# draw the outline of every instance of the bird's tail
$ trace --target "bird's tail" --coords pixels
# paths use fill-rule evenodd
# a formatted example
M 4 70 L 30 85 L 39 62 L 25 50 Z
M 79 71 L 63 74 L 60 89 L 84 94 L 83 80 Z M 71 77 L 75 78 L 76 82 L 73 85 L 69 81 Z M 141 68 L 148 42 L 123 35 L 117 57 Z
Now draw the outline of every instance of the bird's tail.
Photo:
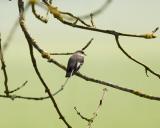
M 69 77 L 68 76 L 64 83 L 64 85 L 63 83 L 61 87 L 64 88 L 64 86 L 67 84 Z
M 73 75 L 73 71 L 69 71 L 71 72 L 66 72 L 66 73 L 65 77 L 69 77 L 68 78 L 72 76 Z
M 69 78 L 71 73 L 66 73 L 65 77 L 68 77 Z

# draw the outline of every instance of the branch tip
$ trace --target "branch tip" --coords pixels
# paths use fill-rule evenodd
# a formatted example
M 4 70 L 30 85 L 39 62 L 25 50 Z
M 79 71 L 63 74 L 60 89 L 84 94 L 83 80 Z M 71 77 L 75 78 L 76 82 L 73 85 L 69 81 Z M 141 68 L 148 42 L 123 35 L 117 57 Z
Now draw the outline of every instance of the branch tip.
M 152 32 L 152 33 L 156 33 L 159 29 L 159 27 L 156 27 Z

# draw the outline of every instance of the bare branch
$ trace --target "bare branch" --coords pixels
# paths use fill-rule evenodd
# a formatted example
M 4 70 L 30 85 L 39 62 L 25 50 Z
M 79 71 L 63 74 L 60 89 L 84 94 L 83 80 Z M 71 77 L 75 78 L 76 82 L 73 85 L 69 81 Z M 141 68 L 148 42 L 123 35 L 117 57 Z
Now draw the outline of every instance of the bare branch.
M 152 33 L 156 33 L 159 29 L 159 27 L 156 27 L 152 32 Z
M 1 32 L 0 35 L 0 58 L 2 66 L 1 68 L 3 71 L 5 81 L 4 79 L 5 92 L 4 90 L 4 92 L 6 95 L 7 97 L 9 95 L 8 82 L 8 78 L 6 69 L 6 65 L 4 60 L 3 53 L 1 45 Z
M 35 101 L 33 100 L 37 101 L 44 100 L 51 98 L 48 96 L 42 96 L 36 97 L 26 96 L 14 95 L 16 94 L 13 95 L 11 94 L 7 96 L 5 95 L 0 94 L 1 99 L 2 98 L 6 98 L 14 100 L 17 99 L 31 100 Z M 52 94 L 52 96 L 54 96 L 58 94 L 59 92 L 63 90 L 63 88 L 60 89 Z
M 49 22 L 47 21 L 49 20 L 44 17 L 38 14 L 37 13 L 35 7 L 35 3 L 31 3 L 32 11 L 36 18 L 45 23 Z
M 120 44 L 119 40 L 119 36 L 115 36 L 115 38 L 118 48 L 130 59 L 140 65 L 144 67 L 145 68 L 145 72 L 148 77 L 147 71 L 148 71 L 159 78 L 160 78 L 160 75 L 156 73 L 152 70 L 150 69 L 152 68 L 150 68 L 144 64 L 135 59 L 124 50 Z
M 64 53 L 50 53 L 50 55 L 70 55 L 74 53 L 75 52 L 68 52 Z
M 96 110 L 93 114 L 93 117 L 92 117 L 90 122 L 88 122 L 89 128 L 91 128 L 91 126 L 95 118 L 97 117 L 98 113 L 99 110 L 102 105 L 104 98 L 105 94 L 107 90 L 105 87 L 103 90 L 103 93 L 98 105 L 98 106 Z
M 9 98 L 10 93 L 11 93 L 15 92 L 19 90 L 26 85 L 28 81 L 26 81 L 19 87 L 18 87 L 15 89 L 11 91 L 9 91 L 8 84 L 8 77 L 6 69 L 6 66 L 3 55 L 3 51 L 1 47 L 1 33 L 0 36 L 0 58 L 2 65 L 1 69 L 3 70 L 5 80 L 4 83 L 5 87 L 5 91 L 4 91 L 7 97 L 8 96 Z
M 89 128 L 91 128 L 91 126 L 95 118 L 97 117 L 98 113 L 99 110 L 102 105 L 102 101 L 103 103 L 105 93 L 107 90 L 105 87 L 103 90 L 103 93 L 97 108 L 95 112 L 93 113 L 93 117 L 89 118 L 88 118 L 84 116 L 78 111 L 76 107 L 74 107 L 74 108 L 77 113 L 77 115 L 78 115 L 84 120 L 88 122 L 88 124 Z
M 2 95 L 0 94 L 1 99 L 2 98 L 5 98 L 14 100 L 17 99 L 30 100 L 40 101 L 41 100 L 49 99 L 49 96 L 39 97 L 35 97 L 25 96 L 13 95 L 5 96 L 7 95 Z
M 139 91 L 134 90 L 129 88 L 127 88 L 114 84 L 100 80 L 84 75 L 80 73 L 76 73 L 75 75 L 87 81 L 88 81 L 102 85 L 104 85 L 110 87 L 126 92 L 136 95 L 140 97 L 152 100 L 155 100 L 160 101 L 160 97 L 156 96 L 149 95 L 141 92 Z M 55 60 L 54 59 L 50 59 L 47 61 L 56 65 L 61 68 L 61 69 L 66 70 L 66 67 Z
M 117 32 L 113 30 L 107 30 L 101 29 L 90 27 L 83 26 L 75 24 L 69 22 L 64 20 L 60 20 L 63 24 L 73 27 L 86 30 L 98 32 L 108 34 L 115 36 L 117 35 L 121 36 L 132 37 L 137 37 L 139 38 L 152 39 L 157 37 L 152 33 L 146 34 L 138 34 L 140 35 L 134 34 L 129 34 Z
M 13 93 L 19 90 L 25 86 L 26 84 L 27 86 L 28 81 L 25 81 L 21 86 L 16 88 L 16 89 L 9 91 L 9 93 Z
M 93 14 L 90 14 L 90 18 L 92 18 L 90 20 L 93 28 L 94 26 L 95 28 L 95 25 L 93 21 Z
M 64 15 L 69 16 L 73 19 L 75 19 L 75 22 L 73 22 L 73 25 L 76 25 L 78 21 L 82 23 L 83 25 L 87 27 L 91 27 L 92 26 L 88 24 L 82 20 L 78 17 L 77 17 L 72 14 L 68 12 L 64 12 L 60 11 L 60 13 Z
M 93 39 L 93 37 L 82 49 L 83 51 L 92 43 Z
M 30 52 L 31 59 L 33 66 L 34 69 L 39 79 L 44 87 L 46 92 L 50 98 L 54 106 L 54 107 L 56 110 L 59 116 L 59 120 L 60 118 L 65 124 L 68 128 L 71 128 L 70 124 L 68 123 L 62 114 L 55 100 L 50 91 L 50 90 L 44 80 L 40 73 L 38 68 L 37 65 L 36 60 L 34 56 L 33 50 L 33 46 L 32 46 L 33 44 L 31 39 L 29 38 L 27 38 L 26 34 L 29 34 L 27 33 L 26 33 L 24 27 L 25 29 L 24 24 L 24 19 L 23 15 L 24 11 L 24 5 L 23 0 L 18 0 L 18 4 L 20 16 L 19 21 L 20 25 L 22 29 L 22 31 L 23 31 L 26 37 L 26 39 L 28 43 Z
M 36 97 L 26 96 L 14 95 L 16 94 L 13 95 L 11 94 L 7 96 L 5 95 L 0 94 L 1 99 L 2 98 L 13 99 L 11 100 L 20 99 L 29 100 L 38 101 L 45 100 L 51 98 L 48 96 L 42 96 Z M 60 90 L 59 91 L 59 92 L 58 91 L 52 94 L 52 96 L 54 96 L 58 94 L 58 93 L 63 90 L 64 89 Z
M 50 90 L 45 82 L 42 77 L 38 69 L 36 62 L 36 60 L 33 54 L 33 48 L 32 44 L 28 41 L 29 46 L 30 50 L 30 53 L 33 66 L 38 77 L 43 85 L 51 100 L 57 112 L 60 117 L 58 118 L 60 119 L 65 123 L 68 128 L 71 128 L 70 124 L 68 123 L 60 111 L 57 104 L 50 91 Z
M 84 116 L 78 111 L 76 107 L 74 107 L 74 109 L 77 113 L 77 116 L 78 114 L 81 118 L 82 119 L 88 122 L 92 122 L 92 120 Z

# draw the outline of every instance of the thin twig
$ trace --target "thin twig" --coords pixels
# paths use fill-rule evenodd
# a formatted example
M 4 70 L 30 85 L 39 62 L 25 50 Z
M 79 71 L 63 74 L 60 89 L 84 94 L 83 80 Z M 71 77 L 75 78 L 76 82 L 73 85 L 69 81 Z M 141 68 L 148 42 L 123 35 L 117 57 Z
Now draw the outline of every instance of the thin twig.
M 92 117 L 90 122 L 88 122 L 89 128 L 91 128 L 91 126 L 94 120 L 97 116 L 100 108 L 102 105 L 104 98 L 105 94 L 107 90 L 105 87 L 103 90 L 102 96 L 100 100 L 96 110 L 93 114 L 93 117 Z
M 4 79 L 5 92 L 4 90 L 4 92 L 6 95 L 7 97 L 9 94 L 8 81 L 8 75 L 7 74 L 5 61 L 3 55 L 3 53 L 1 45 L 1 32 L 0 35 L 0 58 L 2 66 L 1 68 L 3 71 L 5 81 Z
M 97 117 L 98 113 L 99 110 L 102 105 L 102 103 L 104 99 L 105 94 L 107 90 L 105 87 L 103 90 L 103 93 L 98 105 L 96 111 L 94 112 L 92 117 L 90 118 L 88 118 L 84 116 L 78 111 L 76 107 L 74 107 L 74 108 L 77 113 L 77 115 L 78 115 L 84 120 L 88 122 L 88 124 L 89 128 L 91 128 L 91 126 L 95 118 Z
M 47 23 L 48 21 L 49 20 L 44 17 L 38 14 L 37 13 L 35 7 L 35 3 L 31 3 L 32 11 L 36 18 L 43 22 L 43 23 Z
M 75 22 L 72 24 L 76 25 L 78 21 L 82 23 L 83 25 L 87 27 L 91 27 L 92 26 L 88 24 L 82 20 L 78 17 L 74 16 L 73 14 L 68 12 L 64 12 L 60 11 L 61 14 L 69 16 L 73 19 L 75 19 Z
M 83 51 L 92 43 L 93 39 L 92 37 L 91 40 L 80 50 L 84 50 Z
M 50 55 L 70 55 L 74 53 L 75 52 L 68 52 L 64 53 L 50 53 Z M 83 50 L 83 51 L 87 49 L 90 44 L 92 43 L 93 39 L 92 37 L 90 40 L 81 50 Z
M 41 101 L 42 100 L 49 99 L 49 96 L 37 97 L 26 96 L 14 95 L 10 95 L 8 96 L 0 94 L 1 99 L 2 98 L 13 99 L 11 100 L 19 99 L 30 100 Z
M 77 113 L 77 115 L 78 115 L 84 120 L 88 122 L 91 122 L 92 120 L 84 116 L 78 111 L 76 107 L 74 107 L 74 109 Z
M 38 101 L 49 99 L 51 98 L 48 96 L 38 96 L 40 97 L 36 96 L 38 97 L 25 96 L 17 95 L 13 94 L 15 95 L 12 94 L 8 95 L 8 96 L 0 94 L 1 99 L 2 98 L 6 98 L 14 100 L 17 99 L 31 100 L 35 101 L 33 100 Z M 56 94 L 59 93 L 58 90 L 57 92 L 52 94 L 52 96 L 58 95 Z M 60 89 L 59 91 L 61 91 Z
M 13 93 L 21 89 L 26 85 L 27 85 L 28 81 L 25 81 L 22 85 L 13 90 L 9 91 L 9 93 Z
M 93 14 L 90 14 L 90 19 L 91 17 L 90 22 L 91 20 L 92 27 L 96 27 L 95 26 L 93 19 Z
M 75 52 L 67 52 L 65 53 L 50 53 L 50 55 L 71 55 Z
M 159 27 L 156 27 L 152 32 L 152 33 L 156 33 L 159 29 Z

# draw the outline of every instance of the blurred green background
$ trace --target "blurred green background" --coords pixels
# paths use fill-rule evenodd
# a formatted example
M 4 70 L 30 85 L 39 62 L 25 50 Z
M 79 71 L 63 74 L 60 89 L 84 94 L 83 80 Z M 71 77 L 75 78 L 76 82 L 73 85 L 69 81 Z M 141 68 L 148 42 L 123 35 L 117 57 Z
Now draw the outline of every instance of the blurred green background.
M 146 77 L 144 69 L 140 66 L 129 60 L 117 47 L 113 36 L 99 33 L 81 30 L 63 25 L 51 16 L 48 25 L 42 23 L 35 18 L 29 9 L 26 14 L 26 18 L 28 30 L 41 47 L 49 52 L 67 52 L 74 51 L 82 47 L 94 36 L 94 41 L 86 51 L 87 55 L 85 62 L 80 72 L 99 79 L 117 84 L 121 86 L 138 90 L 151 95 L 160 96 L 160 80 L 156 77 L 149 73 L 149 77 Z M 160 128 L 160 102 L 144 99 L 128 93 L 113 89 L 108 87 L 108 91 L 104 100 L 103 105 L 100 109 L 99 113 L 93 124 L 93 128 L 136 128 Z M 112 29 L 120 32 L 140 34 L 142 33 L 151 32 L 155 27 L 160 26 L 160 19 L 159 15 L 160 9 L 160 0 L 113 0 L 110 6 L 93 20 L 97 28 L 108 29 Z M 50 100 L 40 101 L 30 101 L 17 99 L 13 101 L 9 99 L 0 98 L 0 128 L 36 128 L 61 128 L 66 126 L 58 118 L 58 116 Z M 73 127 L 80 128 L 87 127 L 87 123 L 77 115 L 73 108 L 76 106 L 80 112 L 89 117 L 91 117 L 99 102 L 104 86 L 85 81 L 75 76 L 68 82 L 68 83 L 65 89 L 58 95 L 55 98 L 60 109 L 68 121 Z M 19 26 L 11 43 L 11 44 L 5 53 L 5 57 L 7 68 L 10 89 L 13 89 L 21 85 L 25 80 L 29 80 L 28 85 L 16 93 L 17 95 L 30 96 L 45 96 L 44 89 L 36 75 L 31 64 L 28 46 Z M 160 38 L 148 40 L 136 38 L 121 37 L 120 40 L 123 47 L 134 57 L 149 66 L 158 73 L 160 73 Z M 43 76 L 52 92 L 60 88 L 65 79 L 65 72 L 58 68 L 54 65 L 50 64 L 43 60 L 39 54 L 35 52 L 37 58 L 38 66 Z M 88 13 L 101 6 L 104 2 L 104 0 L 54 0 L 54 3 L 63 11 L 70 11 L 76 15 L 80 15 Z M 12 26 L 18 17 L 17 0 L 12 0 L 12 2 L 1 0 L 0 3 L 0 14 L 1 18 L 0 23 L 0 31 L 2 35 L 2 43 L 6 38 Z M 63 64 L 66 65 L 69 56 L 55 56 L 56 59 Z M 0 73 L 0 93 L 2 94 L 4 90 L 3 79 L 4 81 L 2 70 Z M 43 10 L 41 13 L 46 14 Z M 158 30 L 157 35 L 160 34 Z

